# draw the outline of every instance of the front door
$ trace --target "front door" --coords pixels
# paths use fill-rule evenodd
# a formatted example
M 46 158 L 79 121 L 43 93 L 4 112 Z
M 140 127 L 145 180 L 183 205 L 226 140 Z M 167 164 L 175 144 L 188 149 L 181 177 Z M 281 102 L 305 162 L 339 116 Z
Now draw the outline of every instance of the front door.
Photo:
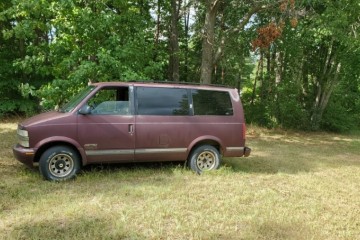
M 133 107 L 133 87 L 123 86 L 121 87 L 105 87 L 99 90 L 87 103 L 91 108 L 91 113 L 84 115 L 78 114 L 78 141 L 84 149 L 89 163 L 98 163 L 126 161 L 133 161 L 134 157 L 135 140 L 134 131 L 134 125 L 135 121 Z

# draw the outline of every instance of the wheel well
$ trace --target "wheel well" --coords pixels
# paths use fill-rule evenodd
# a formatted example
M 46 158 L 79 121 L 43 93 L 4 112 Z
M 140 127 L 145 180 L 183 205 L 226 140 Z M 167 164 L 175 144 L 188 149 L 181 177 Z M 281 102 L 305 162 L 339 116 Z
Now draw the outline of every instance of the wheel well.
M 36 152 L 34 159 L 34 162 L 39 162 L 41 155 L 48 149 L 52 147 L 62 145 L 62 146 L 66 146 L 71 148 L 75 151 L 76 151 L 80 159 L 81 165 L 82 163 L 82 158 L 80 153 L 77 148 L 73 145 L 69 143 L 65 142 L 58 141 L 56 142 L 50 142 L 41 146 Z
M 199 142 L 194 145 L 191 150 L 190 153 L 195 149 L 200 146 L 205 145 L 210 145 L 214 147 L 218 150 L 221 155 L 222 153 L 221 147 L 220 145 L 217 141 L 213 140 L 203 140 Z

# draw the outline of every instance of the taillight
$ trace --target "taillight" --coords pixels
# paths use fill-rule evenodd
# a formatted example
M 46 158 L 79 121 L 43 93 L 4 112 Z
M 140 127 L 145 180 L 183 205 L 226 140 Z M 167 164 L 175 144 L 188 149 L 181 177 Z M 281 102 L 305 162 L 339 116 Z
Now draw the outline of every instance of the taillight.
M 243 137 L 244 141 L 246 137 L 246 126 L 244 122 L 243 124 Z

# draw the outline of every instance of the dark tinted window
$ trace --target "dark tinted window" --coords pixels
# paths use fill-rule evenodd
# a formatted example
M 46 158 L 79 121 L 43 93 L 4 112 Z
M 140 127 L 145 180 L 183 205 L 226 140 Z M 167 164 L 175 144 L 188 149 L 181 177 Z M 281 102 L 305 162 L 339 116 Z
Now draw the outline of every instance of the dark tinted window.
M 194 111 L 194 115 L 233 115 L 233 111 L 230 96 L 228 92 L 215 91 L 203 90 L 192 90 L 193 105 Z
M 165 88 L 145 87 L 138 87 L 137 90 L 138 112 L 139 115 L 189 115 L 189 106 L 187 93 L 186 89 Z

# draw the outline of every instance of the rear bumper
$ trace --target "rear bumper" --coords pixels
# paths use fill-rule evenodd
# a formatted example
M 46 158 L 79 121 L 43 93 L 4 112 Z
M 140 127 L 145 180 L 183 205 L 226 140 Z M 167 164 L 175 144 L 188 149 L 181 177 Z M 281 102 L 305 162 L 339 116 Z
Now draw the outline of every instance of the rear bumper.
M 244 157 L 248 157 L 249 156 L 251 152 L 251 148 L 247 147 L 245 147 L 244 150 Z
M 35 154 L 35 150 L 31 148 L 25 148 L 18 144 L 13 147 L 13 152 L 14 156 L 17 160 L 30 167 L 31 169 L 33 166 L 34 158 Z
M 223 153 L 223 156 L 226 157 L 247 157 L 249 156 L 251 152 L 251 148 L 247 147 L 227 147 Z

